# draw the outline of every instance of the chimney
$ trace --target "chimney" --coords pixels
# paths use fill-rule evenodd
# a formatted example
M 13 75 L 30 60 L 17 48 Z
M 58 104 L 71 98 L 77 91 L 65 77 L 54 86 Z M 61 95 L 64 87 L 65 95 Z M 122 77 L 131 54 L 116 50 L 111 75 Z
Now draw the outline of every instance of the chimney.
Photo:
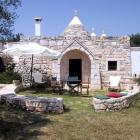
M 40 17 L 36 17 L 35 19 L 34 17 L 35 23 L 35 36 L 41 36 L 41 24 L 42 18 Z

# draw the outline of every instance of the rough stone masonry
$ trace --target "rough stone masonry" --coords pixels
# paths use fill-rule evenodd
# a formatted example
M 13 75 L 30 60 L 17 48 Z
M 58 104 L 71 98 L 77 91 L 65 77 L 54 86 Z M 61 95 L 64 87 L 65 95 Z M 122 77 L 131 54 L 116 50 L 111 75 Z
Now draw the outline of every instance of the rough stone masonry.
M 107 80 L 108 82 L 111 75 L 117 75 L 121 76 L 121 80 L 124 84 L 124 85 L 128 83 L 131 76 L 131 56 L 130 41 L 128 36 L 116 37 L 111 37 L 104 34 L 100 36 L 93 35 L 86 31 L 84 26 L 77 15 L 75 15 L 72 20 L 66 28 L 62 34 L 56 37 L 46 37 L 41 35 L 39 36 L 22 36 L 18 44 L 21 44 L 29 42 L 36 42 L 51 49 L 58 50 L 61 54 L 58 59 L 50 60 L 46 57 L 34 58 L 34 68 L 38 69 L 43 73 L 47 75 L 52 75 L 57 77 L 57 80 L 66 81 L 69 75 L 78 75 L 79 80 L 86 81 L 89 79 L 90 83 L 90 89 L 99 89 L 107 86 Z M 21 57 L 18 67 L 19 72 L 22 74 L 23 80 L 24 85 L 29 85 L 30 81 L 30 74 L 31 58 Z M 80 60 L 80 66 L 72 71 L 73 67 L 70 63 L 71 60 Z
M 8 84 L 10 85 L 3 85 L 3 88 L 0 89 L 0 104 L 5 104 L 10 107 L 23 109 L 29 111 L 39 112 L 56 113 L 63 113 L 64 111 L 64 106 L 63 99 L 61 98 L 53 98 L 39 97 L 27 96 L 21 95 L 17 95 L 15 92 L 16 89 L 20 87 L 13 84 Z

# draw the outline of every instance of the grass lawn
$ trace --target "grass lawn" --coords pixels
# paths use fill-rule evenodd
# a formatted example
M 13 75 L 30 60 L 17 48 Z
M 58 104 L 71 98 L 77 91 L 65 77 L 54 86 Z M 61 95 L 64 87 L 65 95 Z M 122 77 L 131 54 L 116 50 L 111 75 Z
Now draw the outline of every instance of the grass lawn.
M 43 93 L 44 92 L 33 93 L 33 94 L 27 91 L 20 93 L 26 95 L 38 96 L 55 97 L 61 97 L 64 99 L 64 103 L 69 110 L 63 114 L 49 114 L 31 113 L 23 111 L 11 109 L 8 108 L 3 105 L 0 106 L 0 139 L 11 140 L 69 140 L 140 140 L 140 95 L 138 94 L 135 99 L 130 108 L 121 111 L 115 112 L 102 112 L 98 113 L 94 112 L 92 104 L 92 97 L 88 97 L 70 96 L 68 94 L 62 95 Z M 95 92 L 90 94 L 93 95 L 98 94 L 100 92 Z M 104 94 L 103 91 L 99 94 Z

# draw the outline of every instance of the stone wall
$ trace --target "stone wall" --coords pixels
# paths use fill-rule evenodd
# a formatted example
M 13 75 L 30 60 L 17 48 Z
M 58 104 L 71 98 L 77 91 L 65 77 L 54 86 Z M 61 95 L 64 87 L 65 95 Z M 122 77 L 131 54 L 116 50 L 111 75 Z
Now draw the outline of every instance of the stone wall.
M 19 63 L 16 68 L 16 72 L 17 70 L 20 74 L 21 72 L 22 78 L 23 82 L 22 80 L 23 85 L 27 86 L 30 85 L 31 75 L 31 65 L 32 67 L 32 72 L 33 74 L 36 70 L 36 69 L 40 71 L 43 75 L 44 80 L 45 79 L 52 75 L 52 68 L 51 61 L 46 57 L 38 57 L 34 56 L 33 59 L 33 65 L 30 63 L 32 62 L 31 57 L 23 57 L 25 56 L 21 57 L 20 56 Z
M 34 60 L 34 64 L 35 68 L 36 66 L 43 71 L 47 71 L 47 73 L 51 73 L 57 75 L 58 80 L 63 79 L 63 75 L 68 75 L 68 71 L 66 73 L 65 68 L 68 70 L 68 59 L 67 62 L 64 67 L 63 63 L 59 62 L 59 61 L 64 60 L 63 58 L 65 57 L 68 52 L 67 50 L 69 50 L 69 54 L 73 53 L 77 48 L 82 51 L 83 51 L 83 56 L 82 58 L 83 60 L 84 56 L 89 55 L 90 62 L 87 63 L 88 60 L 83 61 L 83 64 L 85 61 L 88 66 L 86 67 L 88 71 L 85 71 L 86 74 L 87 72 L 89 77 L 90 75 L 91 86 L 92 84 L 95 89 L 95 87 L 100 88 L 100 84 L 101 82 L 103 87 L 106 86 L 106 81 L 109 81 L 109 76 L 112 75 L 120 75 L 122 79 L 125 78 L 130 78 L 131 76 L 131 50 L 129 41 L 129 37 L 126 36 L 122 37 L 92 37 L 87 34 L 82 34 L 84 30 L 82 28 L 81 37 L 80 35 L 76 36 L 72 35 L 65 36 L 65 32 L 67 35 L 67 28 L 62 36 L 52 37 L 42 37 L 44 36 L 36 37 L 22 37 L 20 42 L 18 43 L 32 42 L 36 42 L 47 47 L 60 51 L 62 54 L 58 60 L 58 62 L 55 59 L 55 63 L 51 62 L 48 62 L 47 59 L 41 60 Z M 118 65 L 117 71 L 108 71 L 108 61 L 117 61 L 117 65 Z M 22 67 L 24 63 L 22 61 L 22 65 L 20 66 L 21 72 L 25 74 L 27 72 L 22 72 Z M 79 50 L 79 54 L 76 54 L 76 56 L 80 56 L 82 54 Z M 84 73 L 85 68 L 86 64 L 82 69 L 83 73 Z M 30 77 L 28 71 L 26 76 L 26 77 Z M 72 56 L 68 58 L 75 58 L 75 56 L 71 55 Z M 28 70 L 24 70 L 27 71 L 31 70 L 28 66 Z M 89 67 L 90 69 L 91 67 L 91 75 L 90 72 Z M 84 77 L 83 75 L 83 79 L 85 79 Z M 86 55 L 84 55 L 85 52 Z
M 93 105 L 95 112 L 99 112 L 110 111 L 114 111 L 121 110 L 125 108 L 128 108 L 132 102 L 133 96 L 136 96 L 134 95 L 139 94 L 139 88 L 137 87 L 135 87 L 135 89 L 131 91 L 128 92 L 126 96 L 124 96 L 117 98 L 104 99 L 100 100 L 102 99 L 98 99 L 94 97 L 93 98 Z
M 132 64 L 131 62 L 132 68 L 132 75 L 135 77 L 140 77 L 140 64 L 139 66 L 140 58 L 140 47 L 131 47 L 131 56 Z
M 120 37 L 116 38 L 108 38 L 102 39 L 102 40 L 97 38 L 96 40 L 94 39 L 93 41 L 95 42 L 89 41 L 85 42 L 86 46 L 93 52 L 95 59 L 99 61 L 100 66 L 100 70 L 102 83 L 109 81 L 109 76 L 112 75 L 120 75 L 122 79 L 123 78 L 130 77 L 131 75 L 131 54 L 129 42 L 129 38 L 125 37 Z M 108 61 L 117 61 L 117 65 L 118 65 L 117 71 L 108 71 Z
M 57 113 L 62 113 L 64 112 L 63 103 L 63 99 L 61 98 L 50 98 L 50 99 L 43 97 L 39 97 L 27 96 L 12 94 L 4 94 L 0 95 L 0 102 L 1 104 L 5 104 L 10 107 L 19 108 L 29 111 L 44 112 L 50 113 L 48 112 Z
M 18 86 L 11 84 L 9 85 L 2 85 L 2 88 L 0 90 L 0 102 L 1 104 L 5 104 L 10 107 L 23 109 L 28 111 L 45 112 L 50 113 L 48 112 L 57 113 L 63 113 L 64 111 L 63 105 L 64 107 L 63 99 L 61 98 L 52 98 L 40 97 L 26 96 L 22 95 L 18 95 L 14 92 L 18 90 L 16 89 L 21 87 L 20 86 L 16 87 Z

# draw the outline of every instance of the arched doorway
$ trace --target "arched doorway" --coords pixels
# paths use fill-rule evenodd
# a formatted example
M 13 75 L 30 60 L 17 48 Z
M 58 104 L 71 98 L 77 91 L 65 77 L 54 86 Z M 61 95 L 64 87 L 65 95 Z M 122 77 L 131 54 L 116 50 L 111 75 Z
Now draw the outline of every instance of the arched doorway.
M 86 81 L 91 79 L 91 62 L 88 55 L 84 52 L 80 50 L 76 49 L 72 50 L 71 50 L 65 53 L 61 59 L 60 64 L 60 79 L 65 80 L 67 80 L 68 76 L 78 76 L 79 80 Z

